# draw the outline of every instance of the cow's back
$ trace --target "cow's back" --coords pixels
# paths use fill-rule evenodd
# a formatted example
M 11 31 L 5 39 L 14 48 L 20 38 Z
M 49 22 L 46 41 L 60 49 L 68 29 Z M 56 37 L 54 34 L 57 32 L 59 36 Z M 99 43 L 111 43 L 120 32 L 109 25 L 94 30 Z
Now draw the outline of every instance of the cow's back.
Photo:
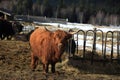
M 52 37 L 51 39 L 52 34 L 53 33 L 45 29 L 41 29 L 39 28 L 37 29 L 31 34 L 30 39 L 30 43 L 31 49 L 33 53 L 34 56 L 37 56 L 43 60 L 42 58 L 47 59 L 44 57 L 49 57 L 47 55 L 50 53 L 52 52 L 49 52 L 53 50 L 49 49 L 53 47 L 50 47 L 50 44 L 52 40 L 51 41 Z M 49 44 L 49 48 L 48 46 Z

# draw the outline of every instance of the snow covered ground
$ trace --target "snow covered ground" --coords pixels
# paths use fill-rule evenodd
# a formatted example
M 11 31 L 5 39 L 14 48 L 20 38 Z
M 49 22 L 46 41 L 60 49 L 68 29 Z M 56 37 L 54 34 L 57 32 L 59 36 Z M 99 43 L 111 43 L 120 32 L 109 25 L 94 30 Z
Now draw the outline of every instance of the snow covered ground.
M 104 26 L 95 26 L 90 24 L 86 24 L 74 23 L 61 24 L 59 23 L 39 23 L 41 24 L 50 25 L 58 27 L 59 26 L 62 28 L 75 28 L 83 30 L 93 30 L 95 28 L 102 30 L 103 32 L 112 31 L 120 31 L 120 26 L 112 26 L 112 25 L 108 27 Z
M 57 23 L 43 23 L 33 22 L 35 23 L 45 25 L 50 25 L 60 29 L 66 29 L 64 30 L 68 29 L 67 30 L 74 28 L 72 29 L 84 30 L 85 31 L 90 30 L 94 30 L 94 28 L 100 29 L 101 30 L 105 33 L 109 31 L 120 31 L 120 26 L 112 26 L 112 25 L 108 27 L 104 26 L 96 26 L 89 24 L 72 23 L 63 24 Z M 93 36 L 87 36 L 86 47 L 86 49 L 91 49 L 92 51 Z M 78 49 L 82 49 L 83 45 L 83 35 L 79 35 L 78 37 L 79 41 L 78 39 L 78 45 L 80 48 Z M 102 46 L 101 43 L 97 43 L 96 46 L 97 51 L 101 51 L 102 50 Z M 106 52 L 109 53 L 111 52 L 111 46 L 109 43 L 106 48 Z M 114 44 L 113 49 L 114 53 L 117 53 L 117 44 Z M 76 35 L 74 35 L 75 40 L 76 39 Z M 116 38 L 114 41 L 116 42 Z

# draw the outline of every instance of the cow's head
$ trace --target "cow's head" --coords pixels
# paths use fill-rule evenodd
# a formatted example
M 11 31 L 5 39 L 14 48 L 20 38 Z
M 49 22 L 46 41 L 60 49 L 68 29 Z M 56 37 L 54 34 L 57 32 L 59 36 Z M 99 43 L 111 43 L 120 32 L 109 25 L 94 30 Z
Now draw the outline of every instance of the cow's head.
M 54 37 L 53 35 L 54 39 L 55 42 L 54 42 L 56 46 L 57 46 L 59 51 L 61 52 L 59 53 L 63 53 L 65 49 L 67 42 L 71 37 L 72 39 L 72 35 L 75 33 L 66 32 L 62 30 L 56 30 L 54 33 Z
M 12 26 L 16 34 L 21 32 L 23 28 L 23 25 L 18 22 L 14 21 L 13 23 L 12 21 Z

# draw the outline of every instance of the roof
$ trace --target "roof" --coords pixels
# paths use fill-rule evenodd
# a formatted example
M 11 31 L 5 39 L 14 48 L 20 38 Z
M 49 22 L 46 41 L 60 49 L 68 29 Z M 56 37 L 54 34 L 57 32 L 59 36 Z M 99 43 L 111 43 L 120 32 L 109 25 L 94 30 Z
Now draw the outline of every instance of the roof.
M 12 12 L 3 8 L 0 8 L 0 12 L 9 16 L 13 15 L 12 14 Z

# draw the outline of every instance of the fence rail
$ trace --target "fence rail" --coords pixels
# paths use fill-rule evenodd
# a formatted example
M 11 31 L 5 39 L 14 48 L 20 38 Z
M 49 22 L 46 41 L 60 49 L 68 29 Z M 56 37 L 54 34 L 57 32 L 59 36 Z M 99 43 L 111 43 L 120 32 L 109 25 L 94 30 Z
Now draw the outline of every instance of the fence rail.
M 75 34 L 73 35 L 77 35 L 76 42 L 77 45 L 76 52 L 78 55 L 79 53 L 78 45 L 79 39 L 78 37 L 80 34 L 81 31 L 83 35 L 83 48 L 82 57 L 83 55 L 82 59 L 85 60 L 86 60 L 86 50 L 87 52 L 86 45 L 87 40 L 88 42 L 87 37 L 90 32 L 93 34 L 93 38 L 92 41 L 93 41 L 91 45 L 92 45 L 91 56 L 90 55 L 91 59 L 91 64 L 93 64 L 94 60 L 94 54 L 97 54 L 96 44 L 99 44 L 97 43 L 97 39 L 98 35 L 97 37 L 98 31 L 100 35 L 101 33 L 101 42 L 102 50 L 101 51 L 102 55 L 101 53 L 102 59 L 99 61 L 103 61 L 104 65 L 107 60 L 108 60 L 107 55 L 108 54 L 106 50 L 107 46 L 108 39 L 108 35 L 111 39 L 111 42 L 110 40 L 109 45 L 111 45 L 111 49 L 109 61 L 110 61 L 112 64 L 113 60 L 117 60 L 118 63 L 120 63 L 120 47 L 119 49 L 120 45 L 120 31 L 109 31 L 105 33 L 103 31 L 96 28 L 93 29 L 95 30 L 91 30 L 83 31 L 85 30 L 80 30 Z M 116 52 L 117 52 L 117 56 L 115 59 L 113 56 L 114 53 L 115 55 L 113 46 L 116 46 L 117 47 Z M 117 42 L 116 40 L 117 43 L 114 42 L 114 38 L 116 38 Z
M 56 23 L 66 23 L 67 21 L 67 19 L 55 18 L 51 18 L 45 17 L 37 16 L 23 15 L 15 15 L 14 18 L 15 20 L 28 21 L 33 22 L 34 21 L 39 22 L 43 22 Z

